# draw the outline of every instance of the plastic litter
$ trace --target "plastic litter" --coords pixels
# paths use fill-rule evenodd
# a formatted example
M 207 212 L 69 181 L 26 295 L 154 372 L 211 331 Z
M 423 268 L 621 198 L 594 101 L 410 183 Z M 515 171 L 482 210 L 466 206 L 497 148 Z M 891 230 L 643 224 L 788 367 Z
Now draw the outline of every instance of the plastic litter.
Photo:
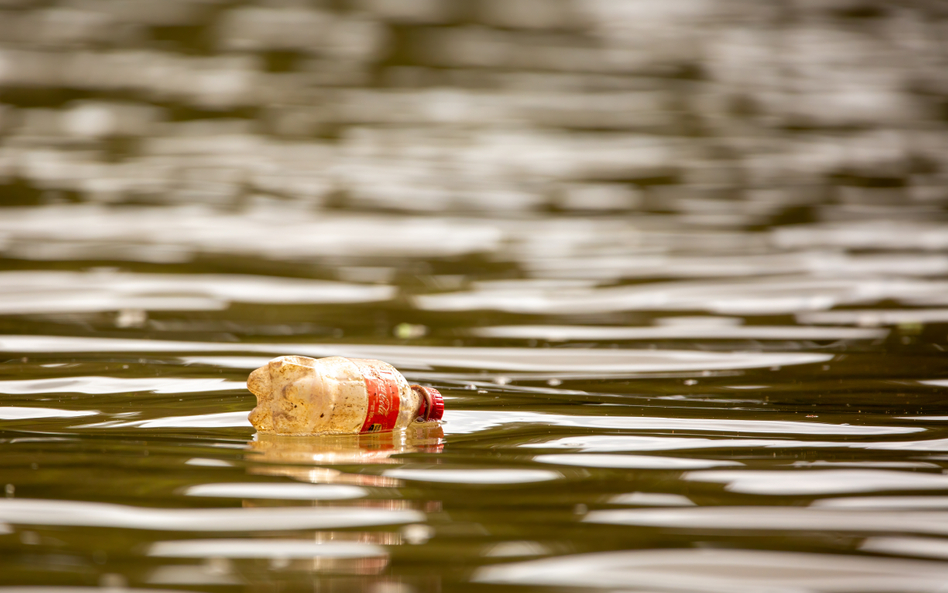
M 281 356 L 252 372 L 247 381 L 248 388 L 257 398 L 257 405 L 250 414 L 249 419 L 258 432 L 285 435 L 352 434 L 386 432 L 407 427 L 415 421 L 436 421 L 442 418 L 445 401 L 435 388 L 412 385 L 390 364 L 376 360 L 335 357 L 317 359 L 301 356 Z

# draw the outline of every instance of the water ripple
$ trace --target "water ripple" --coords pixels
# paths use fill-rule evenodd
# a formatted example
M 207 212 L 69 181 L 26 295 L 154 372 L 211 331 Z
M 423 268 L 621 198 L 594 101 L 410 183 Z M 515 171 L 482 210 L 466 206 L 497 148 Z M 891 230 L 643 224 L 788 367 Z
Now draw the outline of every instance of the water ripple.
M 765 434 L 798 435 L 881 436 L 924 432 L 925 428 L 917 427 L 853 425 L 799 421 L 743 420 L 704 418 L 676 418 L 591 415 L 587 416 L 524 412 L 458 410 L 446 415 L 445 434 L 467 434 L 499 426 L 518 423 L 591 429 L 654 430 L 667 431 L 682 430 L 700 432 L 723 432 Z M 698 439 L 693 440 L 700 445 L 707 443 Z M 681 444 L 681 440 L 675 439 L 675 443 Z
M 366 543 L 341 541 L 319 542 L 308 540 L 274 539 L 212 539 L 206 540 L 164 541 L 153 543 L 145 554 L 152 557 L 195 558 L 301 558 L 364 558 L 389 556 L 384 547 Z
M 754 494 L 789 496 L 796 495 L 814 495 L 905 490 L 948 490 L 948 476 L 939 474 L 886 470 L 832 470 L 825 469 L 813 471 L 724 471 L 692 472 L 682 477 L 685 481 L 720 483 L 726 484 L 725 491 Z
M 4 406 L 0 408 L 0 419 L 7 420 L 41 419 L 44 418 L 72 418 L 96 415 L 100 412 L 93 410 L 68 410 L 45 407 L 28 407 Z
M 743 465 L 739 462 L 732 461 L 634 455 L 586 454 L 552 454 L 536 456 L 533 461 L 550 464 L 600 468 L 682 470 Z
M 948 513 L 942 512 L 908 511 L 871 511 L 824 509 L 819 507 L 775 507 L 707 506 L 669 509 L 620 509 L 591 511 L 583 518 L 584 522 L 614 525 L 659 527 L 673 529 L 708 529 L 738 531 L 837 531 L 859 533 L 885 532 L 948 535 Z
M 294 353 L 313 357 L 340 356 L 383 359 L 392 364 L 409 368 L 430 368 L 434 366 L 536 372 L 632 373 L 667 371 L 767 368 L 778 366 L 812 364 L 832 360 L 833 354 L 801 352 L 707 352 L 687 350 L 627 350 L 579 348 L 543 349 L 416 346 L 398 345 L 214 343 L 147 340 L 0 335 L 0 351 L 13 352 L 151 352 L 156 353 L 223 352 Z
M 232 532 L 237 531 L 276 531 L 376 526 L 424 522 L 426 516 L 419 511 L 373 508 L 331 507 L 161 509 L 76 501 L 24 499 L 0 499 L 0 520 L 16 525 L 79 526 L 170 531 Z
M 537 469 L 496 469 L 466 468 L 462 469 L 401 467 L 403 468 L 387 470 L 382 474 L 387 477 L 412 481 L 439 483 L 482 485 L 528 484 L 562 479 L 562 474 L 553 471 Z
M 519 447 L 545 449 L 573 449 L 584 452 L 667 451 L 683 451 L 713 449 L 828 449 L 835 448 L 861 450 L 898 451 L 948 451 L 948 439 L 930 439 L 926 440 L 858 442 L 845 440 L 833 441 L 796 440 L 787 438 L 775 439 L 740 438 L 725 438 L 717 439 L 690 437 L 676 437 L 625 435 L 589 435 L 576 437 L 565 437 L 545 441 L 521 444 Z M 448 426 L 447 431 L 458 430 Z
M 470 329 L 470 334 L 482 337 L 526 339 L 540 339 L 552 341 L 579 340 L 669 340 L 676 339 L 705 340 L 866 340 L 885 339 L 889 330 L 881 329 L 834 327 L 758 326 L 680 326 L 636 327 L 596 326 L 499 326 Z
M 191 486 L 182 491 L 185 496 L 204 497 L 293 500 L 343 500 L 361 498 L 369 495 L 366 490 L 357 486 L 341 484 L 303 484 L 281 483 L 210 483 Z
M 92 394 L 109 394 L 143 392 L 163 394 L 176 394 L 245 389 L 245 382 L 231 381 L 216 378 L 192 379 L 169 377 L 137 378 L 124 378 L 101 376 L 81 376 L 50 379 L 36 379 L 0 381 L 0 393 L 13 394 L 77 393 Z
M 911 556 L 929 558 L 948 559 L 948 540 L 937 538 L 909 537 L 873 537 L 865 539 L 859 547 L 860 551 L 893 555 Z
M 187 416 L 171 416 L 145 420 L 131 421 L 124 421 L 116 420 L 93 424 L 76 426 L 72 428 L 127 428 L 131 427 L 140 428 L 212 428 L 239 427 L 252 427 L 248 418 L 249 410 L 245 411 L 204 414 Z
M 189 310 L 194 311 L 226 309 L 231 302 L 273 304 L 353 303 L 387 301 L 396 293 L 395 287 L 275 277 L 215 274 L 140 274 L 111 271 L 78 272 L 56 271 L 0 272 L 0 314 L 36 314 L 113 311 L 128 309 L 163 311 Z
M 854 593 L 900 591 L 907 593 L 935 593 L 943 590 L 948 577 L 948 568 L 941 563 L 843 555 L 833 555 L 747 550 L 716 550 L 672 549 L 664 550 L 605 552 L 567 556 L 481 568 L 473 577 L 474 582 L 528 586 L 564 586 L 615 590 L 628 589 L 667 592 L 687 591 L 697 593 L 756 593 L 762 591 L 785 593 L 800 591 L 831 591 L 835 593 Z
M 873 303 L 887 299 L 913 305 L 941 305 L 947 285 L 945 281 L 905 277 L 878 277 L 874 276 L 845 278 L 783 277 L 762 276 L 751 280 L 658 282 L 623 286 L 553 290 L 535 287 L 525 283 L 521 286 L 484 287 L 473 291 L 420 295 L 415 299 L 417 308 L 432 311 L 455 311 L 494 310 L 512 313 L 540 315 L 559 315 L 605 313 L 628 311 L 705 311 L 725 315 L 774 315 L 826 310 L 836 306 Z

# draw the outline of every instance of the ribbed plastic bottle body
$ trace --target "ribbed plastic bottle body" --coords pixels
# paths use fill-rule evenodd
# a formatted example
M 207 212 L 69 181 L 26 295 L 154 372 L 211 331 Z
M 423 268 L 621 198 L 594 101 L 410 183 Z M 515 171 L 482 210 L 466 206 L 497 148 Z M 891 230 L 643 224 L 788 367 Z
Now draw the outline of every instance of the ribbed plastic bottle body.
M 318 359 L 300 356 L 283 356 L 254 371 L 248 380 L 248 388 L 257 396 L 258 404 L 250 414 L 250 420 L 258 431 L 292 435 L 343 434 L 356 434 L 368 432 L 381 432 L 408 427 L 423 411 L 423 398 L 394 367 L 381 361 L 333 357 Z

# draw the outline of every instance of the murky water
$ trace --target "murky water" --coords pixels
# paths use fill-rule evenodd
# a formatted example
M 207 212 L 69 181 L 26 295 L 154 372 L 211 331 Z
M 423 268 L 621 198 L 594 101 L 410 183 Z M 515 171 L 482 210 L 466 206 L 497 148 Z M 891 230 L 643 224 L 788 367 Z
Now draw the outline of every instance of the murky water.
M 948 100 L 944 3 L 555 0 L 262 2 L 79 0 L 36 2 L 4 0 L 0 6 L 0 489 L 0 592 L 26 586 L 123 590 L 438 592 L 578 589 L 675 593 L 948 591 Z M 255 401 L 244 385 L 249 370 L 283 354 L 380 358 L 397 366 L 413 382 L 437 386 L 447 400 L 444 424 L 364 437 L 280 438 L 256 435 L 246 418 Z

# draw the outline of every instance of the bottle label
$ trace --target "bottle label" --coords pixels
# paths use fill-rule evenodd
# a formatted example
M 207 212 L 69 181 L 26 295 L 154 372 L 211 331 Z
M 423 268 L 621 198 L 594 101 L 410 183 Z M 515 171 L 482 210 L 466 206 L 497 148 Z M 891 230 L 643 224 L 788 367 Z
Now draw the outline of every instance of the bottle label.
M 378 367 L 357 363 L 359 368 L 363 375 L 367 393 L 367 404 L 368 408 L 365 421 L 359 433 L 370 433 L 391 431 L 395 426 L 398 416 L 401 401 L 396 376 L 392 371 Z

